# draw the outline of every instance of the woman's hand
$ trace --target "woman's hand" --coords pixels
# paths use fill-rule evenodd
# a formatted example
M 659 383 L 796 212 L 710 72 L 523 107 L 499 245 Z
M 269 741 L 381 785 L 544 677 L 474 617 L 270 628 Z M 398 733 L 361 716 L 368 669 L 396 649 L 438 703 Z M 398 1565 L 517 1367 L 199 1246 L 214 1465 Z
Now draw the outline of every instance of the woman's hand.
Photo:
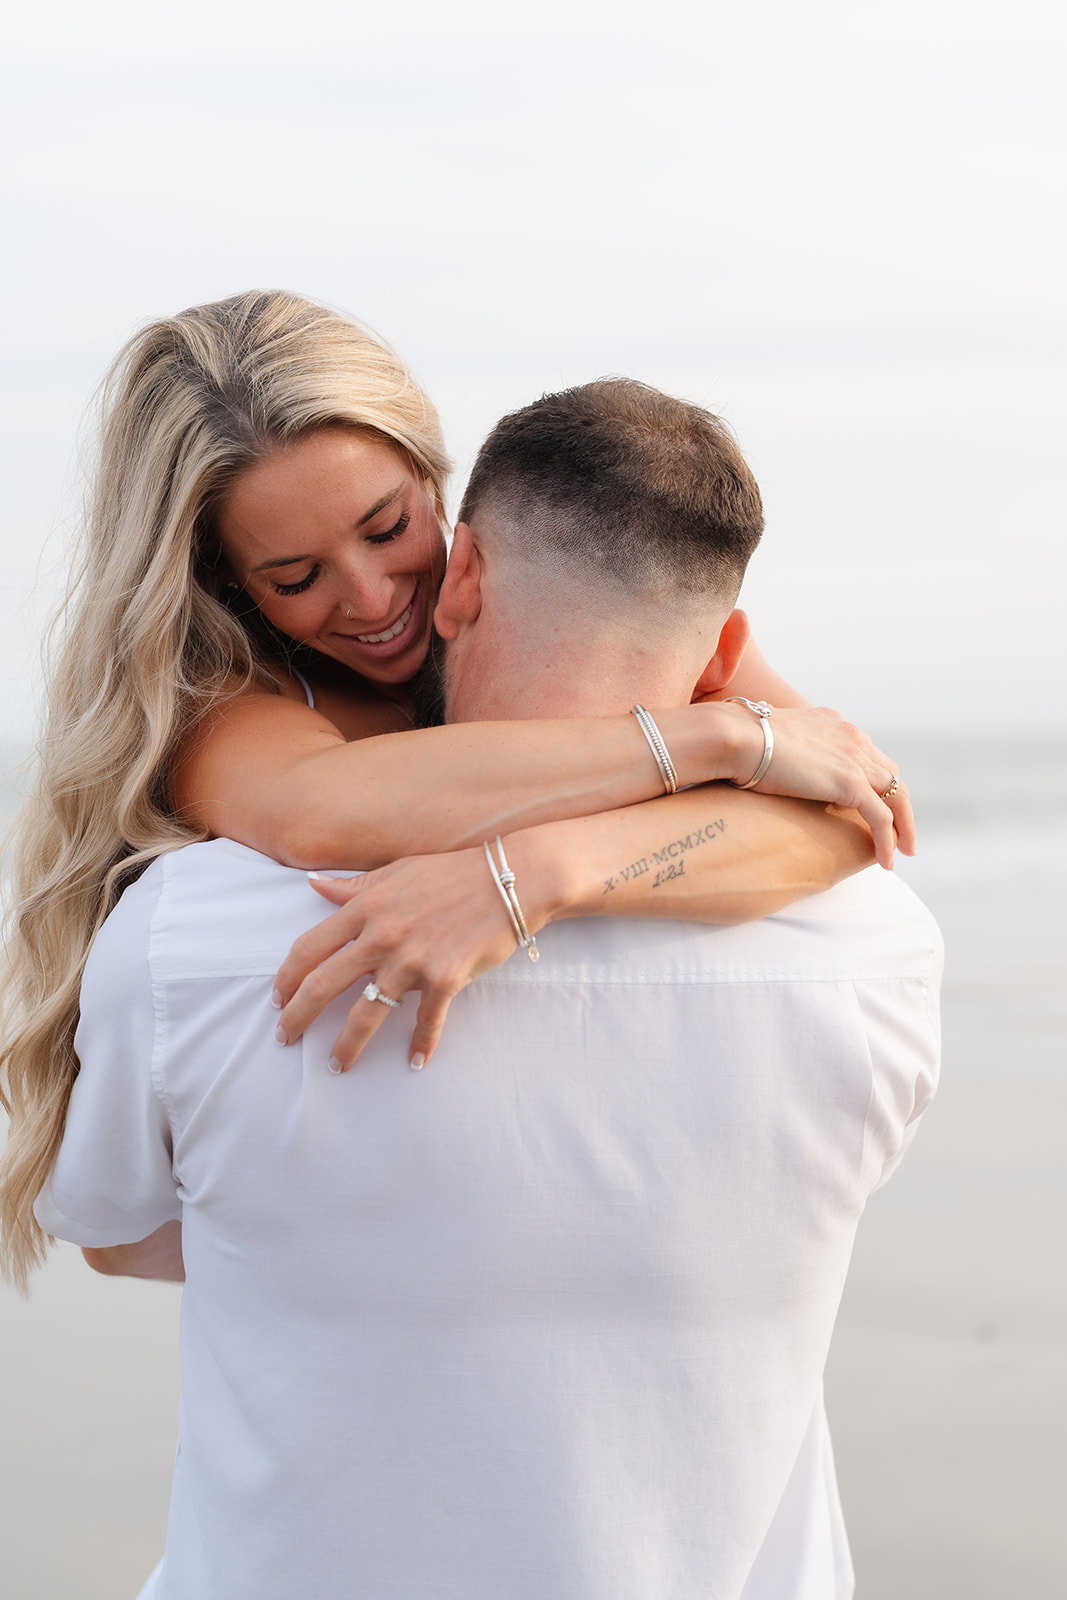
M 409 857 L 350 880 L 310 875 L 317 891 L 341 909 L 298 939 L 277 976 L 280 1042 L 293 1042 L 326 1006 L 357 983 L 360 991 L 334 1047 L 334 1070 L 348 1070 L 391 1008 L 361 994 L 369 978 L 391 999 L 417 989 L 422 995 L 407 1059 L 416 1069 L 426 1064 L 438 1042 L 452 997 L 476 977 L 504 961 L 517 946 L 481 846 L 439 855 Z M 825 887 L 822 844 L 808 851 L 815 864 L 810 876 L 795 858 L 796 828 L 783 817 L 784 839 L 758 833 L 766 824 L 746 796 L 715 785 L 613 813 L 543 826 L 507 840 L 527 921 L 534 933 L 555 917 L 596 914 L 692 916 L 712 922 L 739 920 L 729 908 L 747 883 L 762 892 L 763 908 L 742 914 L 757 917 Z M 754 793 L 797 797 L 858 812 L 869 826 L 880 865 L 891 866 L 896 826 L 902 851 L 914 851 L 914 819 L 905 787 L 883 801 L 896 769 L 862 732 L 827 709 L 776 708 L 773 714 L 774 752 L 770 767 Z M 672 893 L 633 900 L 633 890 L 659 884 L 659 875 L 641 872 L 631 884 L 625 862 L 644 862 L 679 831 L 686 848 L 712 832 L 689 821 L 691 801 L 706 824 L 709 807 L 729 814 L 716 825 L 717 849 L 692 856 L 686 877 L 670 873 Z M 738 782 L 754 774 L 764 751 L 760 719 L 743 705 L 721 705 L 731 725 L 732 758 Z M 865 864 L 843 825 L 841 877 Z M 572 849 L 548 841 L 569 830 L 577 835 Z M 826 815 L 821 810 L 810 821 L 825 829 Z M 703 871 L 713 887 L 710 896 L 700 877 Z
M 451 999 L 474 978 L 500 964 L 516 950 L 516 941 L 481 847 L 435 856 L 406 858 L 352 879 L 309 874 L 312 885 L 323 897 L 342 908 L 298 938 L 277 976 L 275 998 L 283 1007 L 278 1030 L 279 1043 L 292 1043 L 329 1003 L 357 983 L 361 989 L 335 1045 L 330 1069 L 343 1072 L 352 1064 L 392 1008 L 362 996 L 363 980 L 373 979 L 384 995 L 397 999 L 413 989 L 422 993 L 408 1054 L 409 1064 L 417 1070 L 428 1062 L 439 1039 Z M 529 880 L 523 887 L 522 902 L 532 931 L 543 925 Z
M 899 769 L 863 732 L 830 708 L 773 707 L 771 721 L 774 743 L 770 766 L 754 792 L 820 801 L 859 812 L 872 832 L 877 862 L 886 869 L 891 868 L 895 846 L 908 856 L 915 853 L 915 820 L 906 786 L 899 779 Z M 742 784 L 758 770 L 764 748 L 760 716 L 739 702 L 720 702 L 723 709 L 747 720 L 746 748 L 738 763 L 734 779 Z M 887 794 L 896 780 L 896 792 Z

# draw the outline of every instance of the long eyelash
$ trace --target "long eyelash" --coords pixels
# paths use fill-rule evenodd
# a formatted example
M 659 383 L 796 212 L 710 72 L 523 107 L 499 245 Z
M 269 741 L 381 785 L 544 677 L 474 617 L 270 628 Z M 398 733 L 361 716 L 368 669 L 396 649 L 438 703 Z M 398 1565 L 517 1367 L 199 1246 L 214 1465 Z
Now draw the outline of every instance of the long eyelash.
M 320 569 L 316 566 L 305 578 L 296 583 L 288 585 L 275 583 L 271 585 L 277 594 L 285 596 L 291 596 L 299 594 L 307 590 L 313 583 L 319 574 Z
M 369 537 L 367 542 L 374 545 L 384 545 L 401 536 L 407 529 L 410 523 L 410 513 L 404 512 L 391 529 Z M 290 585 L 275 583 L 271 586 L 277 594 L 284 596 L 294 596 L 306 591 L 318 577 L 320 569 L 316 566 L 303 580 Z
M 392 528 L 382 533 L 370 536 L 367 541 L 369 544 L 380 545 L 387 544 L 404 533 L 410 523 L 410 513 L 404 512 Z

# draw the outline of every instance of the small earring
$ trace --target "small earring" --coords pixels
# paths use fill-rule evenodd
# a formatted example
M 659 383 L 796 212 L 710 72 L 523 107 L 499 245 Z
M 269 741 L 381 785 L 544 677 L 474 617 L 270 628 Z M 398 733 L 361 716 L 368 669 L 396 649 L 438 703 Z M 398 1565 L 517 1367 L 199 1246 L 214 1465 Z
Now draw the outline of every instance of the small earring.
M 225 592 L 235 593 L 239 591 L 239 586 L 235 580 L 229 580 L 223 585 Z

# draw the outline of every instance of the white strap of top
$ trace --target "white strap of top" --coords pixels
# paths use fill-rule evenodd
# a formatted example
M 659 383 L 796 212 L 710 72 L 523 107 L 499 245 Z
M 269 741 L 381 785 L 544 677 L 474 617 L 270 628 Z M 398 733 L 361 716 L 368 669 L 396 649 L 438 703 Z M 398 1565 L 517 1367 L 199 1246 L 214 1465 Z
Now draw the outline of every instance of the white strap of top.
M 314 697 L 309 683 L 305 676 L 295 667 L 290 667 L 291 672 L 303 687 L 309 707 L 315 709 L 315 704 Z

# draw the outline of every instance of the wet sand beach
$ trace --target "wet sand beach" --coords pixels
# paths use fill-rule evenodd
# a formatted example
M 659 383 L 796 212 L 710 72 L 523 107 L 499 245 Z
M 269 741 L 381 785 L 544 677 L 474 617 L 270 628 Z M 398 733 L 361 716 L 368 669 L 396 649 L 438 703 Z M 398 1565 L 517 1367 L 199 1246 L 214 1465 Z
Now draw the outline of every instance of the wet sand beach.
M 1058 904 L 1067 883 L 1067 819 L 1043 814 L 1005 838 L 994 826 L 987 815 L 936 818 L 924 829 L 921 859 L 902 868 L 941 920 L 949 953 L 945 998 L 945 1067 L 941 1091 L 899 1173 L 871 1202 L 861 1232 L 828 1372 L 828 1395 L 843 1495 L 857 1569 L 859 1600 L 1017 1600 L 1056 1600 L 1067 1591 L 1067 1561 L 1059 1528 L 1067 1413 L 1063 1352 L 1067 1307 L 1062 1241 L 1067 1202 L 1067 1119 L 1065 935 Z M 76 1251 L 62 1246 L 36 1282 L 29 1303 L 0 1291 L 0 1593 L 15 1600 L 132 1600 L 161 1550 L 174 1439 L 179 1291 L 167 1286 L 104 1280 L 87 1271 Z
M 1057 1600 L 1067 1592 L 1067 1554 L 1061 1532 L 1067 1429 L 1067 1277 L 1063 1266 L 1067 1195 L 1064 1130 L 1067 1125 L 1067 939 L 1058 911 L 1067 880 L 1067 829 L 1046 836 L 1051 868 L 1048 879 L 999 884 L 991 891 L 930 884 L 924 895 L 941 920 L 948 952 L 944 1005 L 945 1063 L 941 1088 L 899 1173 L 868 1204 L 841 1313 L 828 1373 L 828 1399 L 843 1499 L 857 1571 L 857 1600 L 1018 1600 Z

